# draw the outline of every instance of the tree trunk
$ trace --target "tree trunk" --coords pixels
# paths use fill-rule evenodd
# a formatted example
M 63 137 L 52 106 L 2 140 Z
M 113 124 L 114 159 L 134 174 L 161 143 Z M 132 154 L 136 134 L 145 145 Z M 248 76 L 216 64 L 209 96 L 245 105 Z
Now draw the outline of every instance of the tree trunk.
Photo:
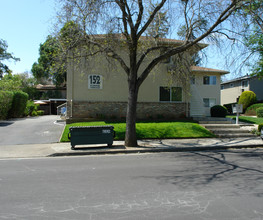
M 126 129 L 125 142 L 125 146 L 130 147 L 136 147 L 137 145 L 136 126 L 136 112 L 138 93 L 138 88 L 136 84 L 136 78 L 132 80 L 129 80 L 129 89 L 128 102 L 126 120 Z

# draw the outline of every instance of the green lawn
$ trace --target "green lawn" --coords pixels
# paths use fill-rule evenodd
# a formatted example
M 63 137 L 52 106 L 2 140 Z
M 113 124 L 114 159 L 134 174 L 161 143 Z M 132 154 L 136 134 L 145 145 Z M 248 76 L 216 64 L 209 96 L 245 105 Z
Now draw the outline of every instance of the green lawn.
M 177 138 L 197 138 L 216 137 L 212 133 L 196 123 L 190 122 L 158 122 L 154 123 L 136 123 L 137 137 L 139 139 L 148 139 Z M 89 122 L 75 123 L 66 125 L 62 136 L 60 142 L 69 142 L 68 137 L 69 127 L 76 126 L 90 126 L 109 125 L 113 125 L 115 130 L 116 134 L 115 140 L 124 140 L 125 135 L 125 131 L 126 123 L 107 123 L 103 121 L 97 122 Z
M 247 116 L 239 116 L 239 121 L 250 123 L 255 124 L 259 124 L 263 123 L 263 118 L 258 118 Z M 236 119 L 236 117 L 234 116 L 226 116 L 233 119 Z

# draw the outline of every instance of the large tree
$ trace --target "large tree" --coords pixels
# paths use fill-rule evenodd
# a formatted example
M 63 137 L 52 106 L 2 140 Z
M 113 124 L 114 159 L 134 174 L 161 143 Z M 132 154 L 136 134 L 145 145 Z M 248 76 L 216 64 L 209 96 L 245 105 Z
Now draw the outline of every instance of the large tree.
M 244 41 L 246 46 L 249 50 L 251 54 L 250 55 L 250 56 L 254 54 L 257 56 L 256 62 L 252 64 L 252 70 L 253 74 L 258 76 L 263 77 L 263 4 L 262 0 L 246 0 L 250 3 L 244 7 L 242 11 L 244 16 L 247 20 L 248 21 L 247 26 L 250 31 L 244 33 Z
M 160 0 L 144 0 L 111 0 L 107 1 L 101 0 L 61 0 L 62 7 L 59 19 L 62 21 L 72 20 L 78 24 L 83 33 L 82 46 L 84 41 L 92 50 L 89 55 L 100 53 L 104 53 L 108 58 L 117 61 L 122 68 L 127 77 L 128 85 L 128 100 L 126 120 L 126 127 L 125 146 L 137 146 L 136 129 L 136 111 L 138 92 L 140 87 L 153 69 L 162 61 L 174 55 L 181 54 L 195 46 L 197 47 L 200 42 L 214 33 L 221 34 L 222 23 L 228 20 L 236 10 L 248 2 L 241 0 L 180 0 L 176 1 Z M 185 32 L 184 39 L 181 45 L 174 47 L 169 47 L 159 43 L 159 38 L 150 38 L 150 43 L 146 43 L 142 46 L 141 41 L 142 37 L 146 35 L 147 31 L 153 24 L 159 13 L 164 11 L 168 11 L 169 20 L 172 31 L 176 33 L 184 26 Z M 122 45 L 127 52 L 128 63 L 116 49 L 116 44 L 113 44 L 114 40 L 109 36 L 115 36 L 114 33 L 122 33 Z M 104 40 L 98 40 L 97 34 L 108 34 Z M 150 61 L 145 68 L 141 64 L 150 56 Z M 202 25 L 205 17 L 207 25 Z M 72 44 L 76 45 L 78 38 Z M 149 7 L 153 7 L 148 14 Z M 155 53 L 159 51 L 163 51 L 163 53 Z M 192 37 L 194 32 L 195 38 Z
M 1 61 L 12 59 L 16 61 L 18 61 L 21 59 L 14 57 L 12 53 L 7 52 L 8 45 L 6 41 L 1 39 L 0 40 L 0 79 L 2 78 L 4 73 L 6 73 L 10 74 L 11 72 L 11 71 L 6 64 L 5 64 Z
M 224 32 L 229 34 L 225 35 L 232 41 L 225 41 L 220 45 L 225 46 L 222 51 L 227 58 L 226 63 L 233 71 L 242 75 L 250 72 L 256 75 L 262 76 L 263 70 L 263 65 L 262 67 L 263 59 L 262 53 L 263 49 L 262 43 L 263 33 L 263 7 L 262 0 L 244 0 L 244 4 L 235 12 L 235 16 L 230 25 L 224 27 Z M 225 51 L 229 51 L 228 55 Z
M 75 22 L 70 21 L 65 23 L 56 36 L 49 35 L 44 43 L 40 44 L 38 61 L 33 64 L 31 70 L 35 78 L 40 82 L 50 80 L 56 85 L 59 86 L 66 81 L 66 74 L 67 56 L 68 50 L 75 46 L 74 42 L 81 37 L 78 36 L 82 33 Z
M 66 78 L 66 74 L 65 59 L 61 58 L 63 57 L 61 48 L 59 42 L 56 38 L 49 35 L 46 41 L 42 44 L 40 44 L 38 62 L 36 62 L 32 65 L 32 69 L 31 70 L 33 74 L 33 75 L 38 81 L 40 83 L 51 80 L 54 84 L 58 86 L 65 82 Z

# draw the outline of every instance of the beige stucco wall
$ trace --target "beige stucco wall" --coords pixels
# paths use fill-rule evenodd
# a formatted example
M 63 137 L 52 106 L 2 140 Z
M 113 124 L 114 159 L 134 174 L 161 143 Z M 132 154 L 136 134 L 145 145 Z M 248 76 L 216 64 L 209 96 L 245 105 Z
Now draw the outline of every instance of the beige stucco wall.
M 191 85 L 191 115 L 195 115 L 202 116 L 200 115 L 206 116 L 210 116 L 210 107 L 204 107 L 203 99 L 205 98 L 214 99 L 216 100 L 216 105 L 220 105 L 220 84 L 221 76 L 219 73 L 205 72 L 194 72 L 193 75 L 195 75 L 195 84 Z M 204 85 L 203 82 L 203 77 L 205 76 L 216 76 L 216 85 Z
M 236 103 L 237 102 L 237 98 L 241 95 L 242 91 L 241 93 L 241 87 L 232 87 L 234 88 L 230 88 L 221 90 L 221 105 L 232 103 Z
M 87 107 L 83 102 L 95 102 L 97 103 L 102 102 L 109 103 L 107 105 L 111 106 L 113 102 L 127 102 L 128 98 L 128 87 L 127 76 L 126 74 L 117 61 L 113 62 L 114 61 L 108 62 L 104 56 L 98 55 L 84 59 L 85 58 L 77 59 L 69 59 L 68 65 L 67 82 L 68 80 L 67 89 L 67 95 L 68 103 L 71 103 L 71 100 L 83 108 L 83 112 L 87 111 Z M 199 111 L 201 115 L 210 115 L 210 108 L 205 108 L 203 102 L 203 98 L 212 98 L 216 99 L 216 104 L 220 104 L 220 73 L 200 72 L 194 72 L 195 78 L 195 85 L 192 85 L 190 92 L 188 88 L 183 88 L 183 98 L 182 102 L 176 102 L 179 103 L 186 103 L 190 102 L 190 108 L 195 107 L 198 109 L 194 111 Z M 172 65 L 165 63 L 160 63 L 150 74 L 142 84 L 139 91 L 138 102 L 141 103 L 159 103 L 159 90 L 160 86 L 175 86 L 182 87 L 182 84 L 175 80 L 171 81 L 168 75 L 168 69 Z M 89 74 L 94 74 L 103 76 L 102 89 L 88 89 L 88 78 Z M 217 75 L 217 81 L 216 85 L 203 85 L 203 76 L 213 76 Z M 146 59 L 139 70 L 139 74 L 154 57 L 150 57 Z M 125 61 L 128 65 L 129 61 L 127 56 L 127 52 L 123 49 L 121 53 L 121 57 L 126 57 Z M 183 108 L 189 109 L 189 105 L 185 104 Z M 176 112 L 176 108 L 172 105 L 169 106 Z M 72 53 L 69 55 L 73 58 L 75 55 Z M 193 111 L 192 112 L 194 116 L 197 113 Z M 160 108 L 164 109 L 161 104 Z M 180 115 L 182 112 L 180 109 Z
M 221 95 L 221 105 L 229 104 L 232 103 L 236 103 L 238 98 L 239 98 L 243 91 L 249 91 L 251 86 L 250 87 L 250 83 L 252 82 L 248 81 L 248 86 L 246 87 L 242 87 L 241 85 L 241 81 L 237 81 L 237 82 L 228 83 L 224 85 L 224 89 L 223 89 L 220 91 Z M 233 84 L 234 87 L 230 87 L 230 84 Z
M 68 72 L 68 76 L 67 95 L 68 100 L 83 101 L 115 101 L 126 102 L 128 97 L 128 88 L 127 75 L 117 62 L 110 63 L 102 56 L 96 56 L 88 59 L 84 59 L 79 60 L 73 59 L 69 60 Z M 139 91 L 138 102 L 159 102 L 159 86 L 179 86 L 176 82 L 172 83 L 167 81 L 167 64 L 162 63 L 153 70 L 143 83 Z M 103 76 L 102 89 L 88 89 L 88 78 L 89 74 L 97 74 Z M 147 64 L 147 58 L 141 67 L 140 70 L 144 68 Z M 183 102 L 186 100 L 184 92 L 183 94 Z M 151 58 L 150 57 L 148 60 L 149 62 Z M 126 58 L 125 62 L 128 62 Z M 122 54 L 124 56 L 126 55 Z

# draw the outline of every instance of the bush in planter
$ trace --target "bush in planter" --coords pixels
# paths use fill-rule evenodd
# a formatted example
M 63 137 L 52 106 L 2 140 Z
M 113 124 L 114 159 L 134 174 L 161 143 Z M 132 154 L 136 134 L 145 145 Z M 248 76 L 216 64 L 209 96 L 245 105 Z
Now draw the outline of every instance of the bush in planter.
M 210 111 L 211 115 L 211 117 L 225 117 L 227 114 L 227 108 L 223 106 L 219 105 L 214 105 L 216 106 L 211 107 Z
M 34 101 L 30 100 L 28 100 L 27 103 L 26 108 L 24 112 L 25 115 L 27 116 L 32 115 L 33 110 L 34 111 L 37 111 L 38 109 L 39 104 L 38 106 L 38 104 L 34 104 Z
M 262 123 L 258 125 L 258 131 L 260 132 L 263 127 L 263 123 Z
M 44 115 L 44 111 L 42 110 L 38 110 L 37 113 L 38 116 L 40 116 Z
M 38 115 L 37 111 L 34 110 L 31 114 L 32 117 L 38 116 Z
M 261 108 L 257 108 L 256 113 L 257 117 L 261 117 L 262 119 L 263 115 L 263 107 L 259 107 Z
M 243 106 L 243 111 L 245 112 L 248 107 L 255 103 L 256 103 L 256 94 L 254 92 L 250 91 L 244 91 L 241 95 L 239 99 L 238 104 L 242 104 Z

